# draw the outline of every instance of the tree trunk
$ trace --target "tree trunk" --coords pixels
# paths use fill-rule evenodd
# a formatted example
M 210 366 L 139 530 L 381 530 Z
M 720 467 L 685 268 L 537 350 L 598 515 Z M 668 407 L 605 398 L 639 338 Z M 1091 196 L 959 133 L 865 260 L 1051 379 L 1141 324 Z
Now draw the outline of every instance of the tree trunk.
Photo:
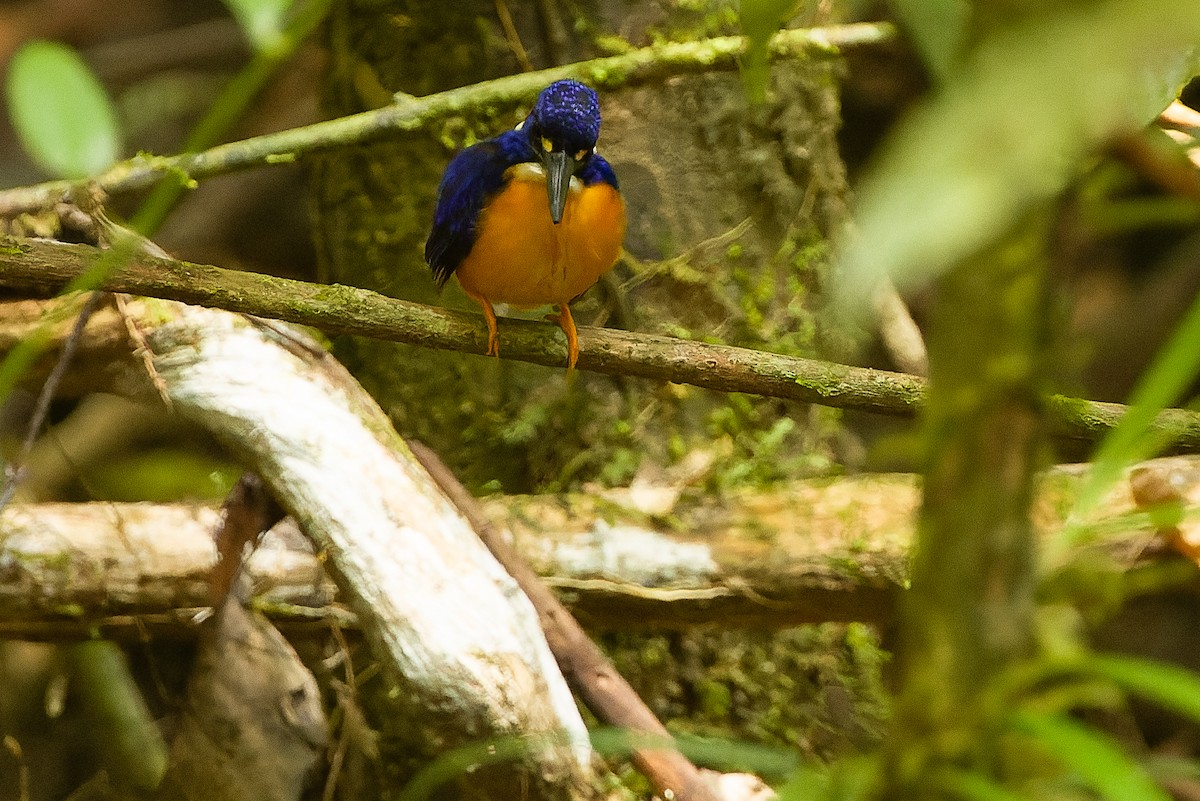
M 661 85 L 603 93 L 600 149 L 616 168 L 629 213 L 628 258 L 574 306 L 579 323 L 700 337 L 811 356 L 816 347 L 811 298 L 820 288 L 828 232 L 841 217 L 846 183 L 835 140 L 839 116 L 831 62 L 808 61 L 774 67 L 771 99 L 763 108 L 750 107 L 736 74 L 676 77 Z M 716 438 L 729 444 L 725 465 L 747 460 L 767 478 L 821 468 L 829 459 L 837 419 L 796 404 L 726 396 L 582 374 L 565 381 L 560 371 L 348 338 L 338 342 L 338 354 L 378 399 L 402 432 L 431 444 L 472 487 L 493 483 L 514 492 L 569 486 L 586 479 L 625 483 L 640 466 L 648 471 Z M 480 109 L 422 134 L 321 158 L 315 183 L 320 258 L 328 280 L 371 288 L 399 297 L 473 309 L 453 281 L 439 299 L 420 252 L 432 217 L 437 180 L 455 149 L 515 125 L 528 107 Z M 335 58 L 327 93 L 331 114 L 344 114 L 388 102 L 396 90 L 418 95 L 519 71 L 514 39 L 505 33 L 492 0 L 457 3 L 342 2 L 337 3 L 330 35 Z M 568 4 L 507 0 L 517 35 L 534 67 L 609 53 L 619 45 L 645 45 L 657 36 L 685 39 L 732 32 L 730 4 L 713 1 L 700 10 L 609 0 L 583 10 Z
M 1043 369 L 1047 320 L 1043 226 L 1033 224 L 993 249 L 961 265 L 941 279 L 930 340 L 930 391 L 925 423 L 928 453 L 910 592 L 904 598 L 899 652 L 899 699 L 888 751 L 887 798 L 940 798 L 933 776 L 940 767 L 996 770 L 985 688 L 990 680 L 1015 661 L 1031 655 L 1033 643 L 1034 539 L 1030 511 L 1036 469 L 1045 427 L 1037 394 Z

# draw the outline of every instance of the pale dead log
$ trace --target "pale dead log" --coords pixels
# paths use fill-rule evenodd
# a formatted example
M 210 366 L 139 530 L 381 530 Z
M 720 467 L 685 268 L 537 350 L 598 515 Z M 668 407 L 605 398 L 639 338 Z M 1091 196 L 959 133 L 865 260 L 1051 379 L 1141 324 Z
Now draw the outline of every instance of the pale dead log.
M 677 531 L 657 525 L 628 498 L 580 495 L 491 498 L 484 505 L 490 517 L 509 532 L 519 550 L 574 611 L 597 628 L 673 627 L 716 622 L 732 625 L 778 626 L 834 620 L 882 621 L 888 617 L 904 581 L 906 552 L 916 493 L 911 477 L 869 477 L 842 480 L 799 482 L 775 492 L 745 493 L 724 499 L 728 509 L 710 503 L 679 512 Z M 0 513 L 0 636 L 42 638 L 77 637 L 91 626 L 109 627 L 108 634 L 139 625 L 156 634 L 190 632 L 195 611 L 208 605 L 207 576 L 217 558 L 210 536 L 217 515 L 211 508 L 167 505 L 95 503 L 89 504 L 18 504 Z M 318 560 L 287 520 L 266 536 L 247 564 L 260 607 L 287 624 L 322 620 L 358 626 L 339 604 Z
M 451 745 L 493 735 L 547 735 L 555 745 L 531 749 L 523 763 L 488 771 L 488 785 L 473 783 L 473 792 L 509 795 L 527 791 L 534 797 L 587 797 L 591 795 L 588 735 L 571 695 L 540 632 L 533 607 L 410 455 L 382 412 L 340 365 L 298 334 L 256 324 L 239 315 L 160 301 L 133 301 L 128 306 L 153 353 L 155 380 L 165 386 L 177 415 L 212 432 L 267 482 L 275 496 L 320 548 L 394 688 L 391 718 L 404 720 L 416 743 Z M 113 389 L 151 399 L 158 395 L 147 376 L 136 367 L 107 374 Z
M 644 489 L 595 495 L 492 497 L 483 502 L 488 515 L 570 608 L 594 628 L 679 627 L 702 623 L 763 626 L 842 620 L 887 623 L 907 578 L 907 553 L 918 495 L 915 479 L 907 474 L 799 481 L 767 491 L 738 492 L 696 503 L 674 502 L 667 512 Z M 51 639 L 82 637 L 94 626 L 110 636 L 189 635 L 196 609 L 208 604 L 204 580 L 216 557 L 209 535 L 216 516 L 210 509 L 139 504 L 18 505 L 0 514 L 0 636 Z M 358 620 L 336 601 L 319 561 L 299 543 L 293 525 L 286 521 L 268 535 L 247 565 L 261 606 L 292 632 L 325 631 L 331 622 L 354 629 Z M 1097 513 L 1098 525 L 1106 528 L 1104 549 L 1129 563 L 1156 539 L 1147 517 L 1127 518 L 1138 509 L 1124 481 Z M 1034 519 L 1047 536 L 1057 531 L 1083 471 L 1067 466 L 1049 472 L 1042 481 Z M 1138 469 L 1192 470 L 1198 462 L 1192 457 L 1151 461 Z
M 113 615 L 133 615 L 185 610 L 180 618 L 194 617 L 195 611 L 210 604 L 209 575 L 218 558 L 211 534 L 219 522 L 219 510 L 207 506 L 89 503 L 14 504 L 0 512 L 0 617 L 11 622 L 62 619 L 92 620 Z M 268 534 L 249 560 L 248 571 L 256 591 L 269 603 L 320 608 L 334 602 L 335 588 L 319 562 L 293 525 Z

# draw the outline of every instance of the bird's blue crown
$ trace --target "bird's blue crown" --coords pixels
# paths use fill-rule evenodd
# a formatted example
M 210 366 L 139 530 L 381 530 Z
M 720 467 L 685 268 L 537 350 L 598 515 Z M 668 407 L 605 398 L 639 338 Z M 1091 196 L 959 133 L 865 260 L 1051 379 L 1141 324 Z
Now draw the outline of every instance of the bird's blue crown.
M 570 153 L 594 149 L 600 131 L 601 121 L 599 102 L 596 92 L 588 86 L 573 80 L 561 80 L 550 85 L 540 93 L 526 123 L 531 138 L 537 145 L 536 137 L 548 139 Z

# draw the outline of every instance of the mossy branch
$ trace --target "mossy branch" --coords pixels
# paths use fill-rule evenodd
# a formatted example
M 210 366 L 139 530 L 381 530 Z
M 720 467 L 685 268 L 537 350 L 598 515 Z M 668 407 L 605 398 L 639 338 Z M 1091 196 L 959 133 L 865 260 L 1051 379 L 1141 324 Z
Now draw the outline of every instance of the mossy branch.
M 375 141 L 397 133 L 422 129 L 443 119 L 475 109 L 529 101 L 551 81 L 573 77 L 600 88 L 612 89 L 659 80 L 670 75 L 733 69 L 747 46 L 746 37 L 732 36 L 692 42 L 659 44 L 617 55 L 492 80 L 423 97 L 398 96 L 395 102 L 385 107 L 311 125 L 229 143 L 199 152 L 167 156 L 141 155 L 118 164 L 92 180 L 98 187 L 111 194 L 146 188 L 167 173 L 181 174 L 195 180 L 254 167 L 293 162 L 300 157 L 330 149 Z M 885 23 L 858 23 L 820 28 L 783 30 L 772 39 L 769 52 L 773 60 L 834 56 L 843 48 L 887 41 L 896 35 L 893 27 Z M 0 191 L 0 216 L 50 207 L 79 183 L 57 181 Z
M 103 289 L 180 301 L 312 326 L 330 334 L 351 334 L 426 347 L 481 354 L 486 352 L 486 332 L 481 315 L 427 306 L 387 297 L 368 290 L 339 285 L 323 285 L 138 254 L 104 282 Z M 903 417 L 913 417 L 924 404 L 927 382 L 915 376 L 721 345 L 714 345 L 651 334 L 581 327 L 579 369 L 608 374 L 643 377 L 723 391 L 740 392 Z M 43 298 L 54 297 L 66 284 L 95 263 L 101 252 L 88 246 L 0 237 L 0 287 Z M 1120 421 L 1126 406 L 1057 396 L 1046 401 L 1051 431 L 1056 437 L 1089 441 L 1102 437 Z M 554 367 L 566 366 L 566 344 L 556 325 L 524 320 L 501 319 L 500 331 L 501 354 L 506 358 Z M 1157 416 L 1153 428 L 1171 433 L 1178 451 L 1200 451 L 1200 413 L 1170 408 Z

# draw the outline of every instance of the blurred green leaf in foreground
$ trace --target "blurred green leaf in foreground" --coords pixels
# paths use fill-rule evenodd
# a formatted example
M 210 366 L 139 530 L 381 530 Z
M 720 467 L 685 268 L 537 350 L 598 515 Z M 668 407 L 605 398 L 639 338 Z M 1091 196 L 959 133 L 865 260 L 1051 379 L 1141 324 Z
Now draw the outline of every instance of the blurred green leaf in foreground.
M 906 119 L 887 143 L 861 190 L 855 218 L 859 227 L 842 255 L 841 298 L 858 308 L 886 276 L 903 288 L 933 278 L 1003 236 L 1027 210 L 1054 197 L 1085 167 L 1087 158 L 1116 136 L 1140 129 L 1166 107 L 1197 68 L 1197 43 L 1200 39 L 1200 5 L 1191 0 L 1111 0 L 1044 15 L 995 34 L 980 44 L 930 98 Z
M 9 68 L 6 87 L 9 113 L 22 145 L 44 170 L 57 176 L 82 179 L 108 168 L 117 158 L 121 148 L 121 135 L 113 102 L 90 69 L 73 49 L 59 43 L 35 39 L 26 44 L 15 54 Z

